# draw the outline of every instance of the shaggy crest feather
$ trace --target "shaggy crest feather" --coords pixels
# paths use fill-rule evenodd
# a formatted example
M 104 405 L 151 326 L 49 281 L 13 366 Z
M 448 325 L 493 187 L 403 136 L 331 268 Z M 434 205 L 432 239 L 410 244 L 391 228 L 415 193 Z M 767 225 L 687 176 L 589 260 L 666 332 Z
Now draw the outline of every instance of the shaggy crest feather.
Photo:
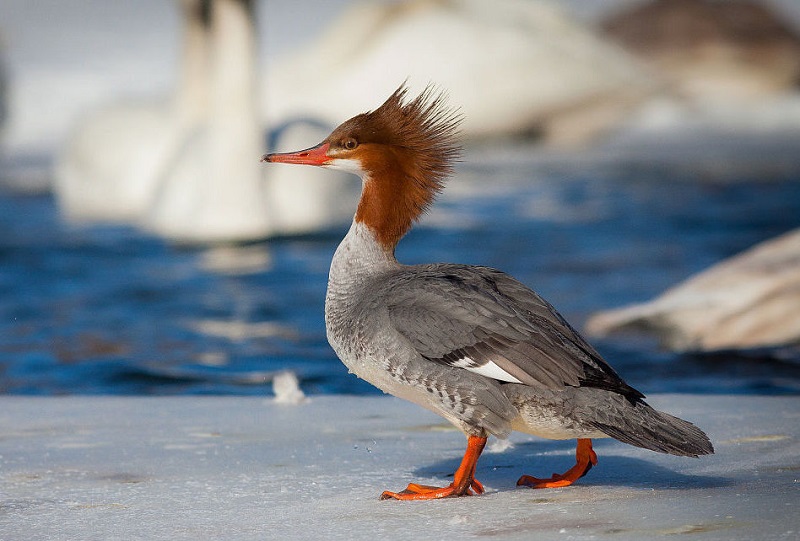
M 458 110 L 446 108 L 446 96 L 429 85 L 420 95 L 404 104 L 408 90 L 404 83 L 377 110 L 367 114 L 368 118 L 384 129 L 390 143 L 413 154 L 411 177 L 420 187 L 430 191 L 432 197 L 443 189 L 445 179 L 453 173 L 453 164 L 460 157 L 461 148 L 457 141 L 458 131 L 462 118 Z
M 355 139 L 359 145 L 361 166 L 365 172 L 364 190 L 355 219 L 366 224 L 374 230 L 383 244 L 391 249 L 430 205 L 443 187 L 445 180 L 453 171 L 453 164 L 460 156 L 461 148 L 457 141 L 461 115 L 457 110 L 446 107 L 444 94 L 430 85 L 417 97 L 407 101 L 408 88 L 403 84 L 379 107 L 373 111 L 358 115 L 340 125 L 326 140 L 333 147 L 344 147 L 347 139 Z

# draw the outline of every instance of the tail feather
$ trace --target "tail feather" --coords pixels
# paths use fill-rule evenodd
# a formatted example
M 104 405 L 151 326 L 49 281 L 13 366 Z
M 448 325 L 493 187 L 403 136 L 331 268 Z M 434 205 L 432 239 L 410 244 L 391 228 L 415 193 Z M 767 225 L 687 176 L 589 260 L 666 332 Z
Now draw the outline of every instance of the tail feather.
M 549 437 L 595 438 L 604 435 L 628 444 L 666 454 L 695 457 L 715 453 L 707 434 L 691 423 L 654 409 L 641 399 L 632 400 L 618 393 L 593 387 L 567 387 L 559 391 L 509 383 L 502 386 L 503 391 L 519 412 L 516 430 Z
M 631 406 L 634 412 L 629 412 L 623 417 L 618 417 L 622 422 L 611 424 L 595 421 L 590 423 L 596 428 L 611 437 L 628 444 L 655 451 L 672 455 L 696 457 L 715 453 L 713 446 L 706 434 L 700 429 L 691 423 L 663 412 L 656 411 L 644 402 L 639 402 Z

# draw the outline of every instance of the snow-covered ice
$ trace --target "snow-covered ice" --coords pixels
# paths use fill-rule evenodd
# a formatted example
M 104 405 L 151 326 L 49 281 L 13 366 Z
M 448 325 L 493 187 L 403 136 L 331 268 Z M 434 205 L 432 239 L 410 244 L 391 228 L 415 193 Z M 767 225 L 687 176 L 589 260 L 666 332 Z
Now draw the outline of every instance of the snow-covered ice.
M 651 404 L 694 421 L 709 433 L 718 454 L 697 460 L 655 454 L 606 439 L 595 442 L 600 464 L 573 487 L 538 491 L 513 487 L 520 473 L 547 475 L 571 466 L 575 444 L 514 435 L 512 447 L 482 456 L 477 473 L 488 489 L 484 496 L 429 502 L 378 501 L 383 489 L 400 490 L 411 480 L 431 484 L 447 484 L 463 453 L 465 438 L 434 415 L 402 401 L 386 397 L 317 396 L 295 407 L 264 399 L 235 397 L 60 397 L 0 397 L 0 537 L 3 541 L 49 539 L 157 540 L 208 539 L 466 539 L 653 539 L 683 534 L 692 539 L 797 539 L 800 534 L 800 445 L 800 397 L 653 395 Z

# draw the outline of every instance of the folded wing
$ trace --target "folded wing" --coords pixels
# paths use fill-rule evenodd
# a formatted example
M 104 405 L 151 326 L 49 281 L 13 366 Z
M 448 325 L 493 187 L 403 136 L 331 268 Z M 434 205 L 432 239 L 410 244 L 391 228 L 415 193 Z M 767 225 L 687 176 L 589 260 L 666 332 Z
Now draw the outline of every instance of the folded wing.
M 409 340 L 420 355 L 431 362 L 467 370 L 495 380 L 556 389 L 585 386 L 604 389 L 623 395 L 633 402 L 643 398 L 642 394 L 625 383 L 601 357 L 564 319 L 553 307 L 534 292 L 508 275 L 491 268 L 455 265 L 424 265 L 404 268 L 392 275 L 380 285 L 392 325 Z

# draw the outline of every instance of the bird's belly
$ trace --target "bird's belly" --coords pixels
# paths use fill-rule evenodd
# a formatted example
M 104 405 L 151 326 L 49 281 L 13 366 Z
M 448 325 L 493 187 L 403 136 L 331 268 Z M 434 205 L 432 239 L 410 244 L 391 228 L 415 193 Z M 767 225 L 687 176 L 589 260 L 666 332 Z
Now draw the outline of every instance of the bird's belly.
M 445 406 L 425 386 L 411 378 L 398 377 L 391 365 L 391 359 L 397 351 L 388 350 L 384 351 L 380 348 L 376 350 L 347 347 L 340 342 L 333 336 L 329 336 L 329 342 L 339 358 L 351 373 L 371 384 L 383 392 L 416 404 L 444 418 L 458 428 L 466 433 L 474 432 L 469 425 L 453 411 Z
M 516 408 L 519 414 L 512 422 L 512 430 L 550 439 L 597 438 L 609 437 L 590 425 L 587 415 L 576 410 L 569 392 L 544 389 L 536 389 L 522 385 L 510 384 L 503 386 L 504 391 Z
M 461 430 L 469 432 L 466 424 L 451 411 L 444 407 L 440 401 L 436 400 L 430 391 L 421 386 L 392 377 L 391 373 L 384 368 L 379 361 L 359 359 L 355 360 L 339 357 L 348 368 L 350 372 L 386 393 L 413 403 L 441 416 Z
M 337 336 L 329 333 L 329 342 L 342 363 L 347 367 L 349 372 L 366 381 L 386 393 L 417 403 L 421 400 L 422 393 L 409 385 L 397 380 L 387 368 L 386 359 L 389 353 L 383 355 L 377 352 L 370 351 L 365 347 L 353 346 L 347 344 L 358 344 L 358 340 L 339 340 Z
M 512 421 L 512 430 L 525 433 L 548 439 L 560 440 L 563 439 L 586 438 L 605 438 L 609 436 L 594 429 L 588 429 L 574 424 L 568 419 L 558 416 L 552 412 L 538 412 L 534 416 L 527 410 Z

